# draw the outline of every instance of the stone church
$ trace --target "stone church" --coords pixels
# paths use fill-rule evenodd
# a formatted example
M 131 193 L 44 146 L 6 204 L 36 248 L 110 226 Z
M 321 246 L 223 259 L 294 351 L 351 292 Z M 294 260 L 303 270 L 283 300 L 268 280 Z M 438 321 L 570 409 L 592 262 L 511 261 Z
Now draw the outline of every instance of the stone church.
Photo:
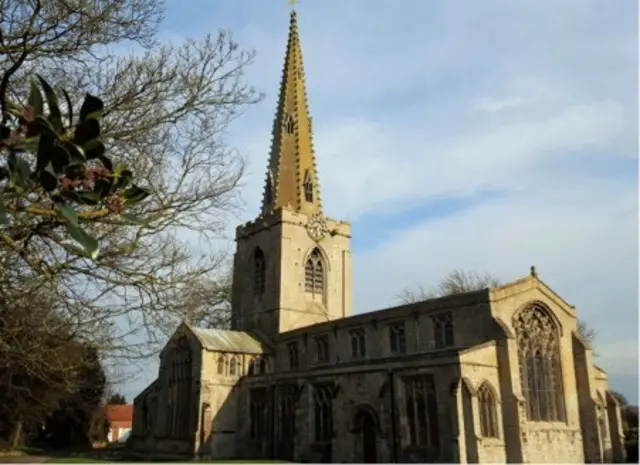
M 623 436 L 619 405 L 608 389 L 607 375 L 593 363 L 593 353 L 577 332 L 576 309 L 560 297 L 532 271 L 529 275 L 503 286 L 354 315 L 352 309 L 351 224 L 324 216 L 321 200 L 296 15 L 292 14 L 261 212 L 255 220 L 237 227 L 232 302 L 232 330 L 203 329 L 182 323 L 161 353 L 158 377 L 135 400 L 131 450 L 139 455 L 231 459 L 268 458 L 299 462 L 493 462 L 607 462 L 623 460 Z

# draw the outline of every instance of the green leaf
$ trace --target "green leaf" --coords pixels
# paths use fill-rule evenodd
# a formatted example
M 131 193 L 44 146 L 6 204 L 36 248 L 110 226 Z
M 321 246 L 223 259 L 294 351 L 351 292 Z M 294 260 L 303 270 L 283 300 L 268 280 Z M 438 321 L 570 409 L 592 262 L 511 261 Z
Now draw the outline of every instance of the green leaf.
M 79 164 L 75 163 L 71 163 L 65 167 L 65 174 L 69 179 L 74 180 L 84 177 L 86 171 L 84 165 Z
M 4 203 L 0 201 L 0 225 L 5 226 L 9 226 L 10 222 L 8 217 L 6 213 L 6 209 Z
M 79 145 L 82 146 L 95 139 L 98 139 L 100 135 L 100 125 L 97 119 L 90 118 L 85 120 L 78 124 L 74 132 L 74 137 L 73 142 Z
M 37 151 L 36 171 L 39 172 L 45 169 L 47 165 L 51 160 L 54 155 L 54 140 L 50 134 L 42 134 L 39 138 L 38 142 Z
M 106 150 L 105 146 L 103 142 L 97 139 L 93 139 L 82 146 L 87 160 L 95 159 L 99 158 L 105 154 Z
M 77 212 L 73 208 L 62 201 L 58 200 L 57 199 L 56 204 L 60 212 L 65 218 L 67 220 L 67 224 L 70 224 L 78 227 L 78 219 Z
M 11 174 L 12 181 L 17 184 L 24 187 L 26 183 L 29 179 L 31 175 L 31 170 L 28 162 L 22 158 L 14 154 L 10 154 L 7 161 L 9 170 Z
M 127 205 L 131 205 L 140 202 L 150 195 L 150 192 L 147 190 L 135 185 L 131 187 L 124 192 L 124 197 Z
M 58 98 L 56 94 L 49 84 L 38 74 L 37 77 L 44 91 L 47 102 L 49 109 L 50 114 L 49 119 L 56 131 L 62 131 L 62 117 L 61 112 L 59 106 Z
M 129 170 L 124 170 L 119 176 L 116 183 L 115 187 L 118 189 L 124 189 L 131 181 L 133 177 L 133 173 Z
M 58 178 L 54 170 L 51 162 L 49 162 L 43 170 L 39 172 L 39 177 L 40 183 L 44 189 L 50 192 L 54 190 L 58 187 Z
M 53 168 L 55 173 L 62 173 L 68 165 L 70 161 L 70 155 L 66 148 L 60 144 L 56 144 L 53 149 L 50 159 L 52 163 Z
M 79 118 L 81 123 L 88 119 L 94 119 L 99 120 L 102 116 L 102 114 L 104 107 L 102 100 L 92 95 L 87 93 L 84 101 L 81 108 Z
M 73 239 L 80 244 L 83 250 L 89 257 L 94 260 L 98 257 L 99 253 L 99 244 L 97 240 L 91 236 L 85 231 L 76 224 L 66 223 L 67 230 Z
M 109 171 L 111 171 L 113 170 L 113 166 L 111 161 L 110 160 L 110 159 L 103 155 L 102 155 L 98 157 L 102 163 L 105 168 Z
M 97 194 L 92 191 L 86 190 L 80 190 L 78 191 L 61 191 L 60 195 L 68 199 L 80 204 L 90 206 L 94 206 L 99 204 L 101 199 L 99 198 Z
M 44 106 L 41 93 L 35 81 L 31 80 L 30 93 L 28 101 L 29 106 L 33 107 L 36 115 L 43 115 Z
M 106 198 L 109 194 L 111 190 L 113 183 L 112 179 L 100 179 L 95 181 L 94 188 L 94 193 L 101 199 Z
M 73 124 L 73 108 L 70 97 L 65 89 L 62 89 L 63 94 L 66 101 L 67 107 L 68 116 L 69 124 L 71 127 Z
M 70 157 L 70 162 L 76 164 L 84 164 L 86 161 L 85 154 L 83 149 L 77 145 L 69 141 L 65 141 L 64 146 L 68 152 Z

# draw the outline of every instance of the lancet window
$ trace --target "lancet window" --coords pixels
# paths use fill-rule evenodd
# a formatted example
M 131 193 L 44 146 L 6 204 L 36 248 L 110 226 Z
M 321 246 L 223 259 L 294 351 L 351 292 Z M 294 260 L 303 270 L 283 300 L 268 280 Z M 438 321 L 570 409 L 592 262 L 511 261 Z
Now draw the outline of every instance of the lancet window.
M 225 359 L 222 355 L 218 357 L 217 364 L 217 373 L 220 375 L 224 375 L 225 373 Z
M 483 383 L 479 388 L 477 394 L 479 407 L 481 434 L 484 437 L 498 438 L 498 426 L 497 417 L 496 400 L 492 389 L 487 383 Z
M 318 249 L 314 249 L 310 255 L 305 265 L 305 291 L 310 294 L 316 299 L 322 300 L 324 295 L 325 278 L 322 257 Z
M 522 310 L 514 320 L 514 327 L 516 334 L 522 387 L 529 421 L 564 422 L 566 418 L 563 389 L 559 337 L 559 330 L 548 309 L 541 304 L 534 303 Z

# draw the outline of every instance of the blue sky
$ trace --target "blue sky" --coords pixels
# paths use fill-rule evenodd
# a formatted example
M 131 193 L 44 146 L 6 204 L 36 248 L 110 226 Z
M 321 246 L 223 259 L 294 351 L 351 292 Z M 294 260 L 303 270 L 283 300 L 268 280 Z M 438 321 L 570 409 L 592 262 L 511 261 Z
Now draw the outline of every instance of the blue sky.
M 636 1 L 543 0 L 514 2 L 510 0 L 299 0 L 297 7 L 322 194 L 327 215 L 353 223 L 355 312 L 375 310 L 395 303 L 395 297 L 405 286 L 431 286 L 453 268 L 486 271 L 504 281 L 522 277 L 535 264 L 542 279 L 577 308 L 579 316 L 598 332 L 596 363 L 609 371 L 612 387 L 636 401 L 638 377 L 638 9 Z M 257 51 L 256 60 L 247 71 L 248 82 L 267 94 L 264 101 L 248 110 L 232 127 L 229 142 L 244 154 L 250 163 L 242 194 L 247 206 L 238 222 L 257 216 L 286 42 L 289 9 L 285 0 L 168 0 L 166 18 L 160 30 L 163 40 L 175 42 L 230 28 L 241 47 Z M 155 366 L 150 364 L 147 374 L 125 388 L 130 398 L 152 379 Z

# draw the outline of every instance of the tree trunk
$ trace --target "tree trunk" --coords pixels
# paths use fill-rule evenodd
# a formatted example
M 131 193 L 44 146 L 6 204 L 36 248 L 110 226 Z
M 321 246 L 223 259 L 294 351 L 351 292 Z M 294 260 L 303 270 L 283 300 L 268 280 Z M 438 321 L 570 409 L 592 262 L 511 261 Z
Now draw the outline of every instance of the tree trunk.
M 10 443 L 12 450 L 22 444 L 21 443 L 23 428 L 23 423 L 21 420 L 17 420 L 14 424 L 10 440 Z

